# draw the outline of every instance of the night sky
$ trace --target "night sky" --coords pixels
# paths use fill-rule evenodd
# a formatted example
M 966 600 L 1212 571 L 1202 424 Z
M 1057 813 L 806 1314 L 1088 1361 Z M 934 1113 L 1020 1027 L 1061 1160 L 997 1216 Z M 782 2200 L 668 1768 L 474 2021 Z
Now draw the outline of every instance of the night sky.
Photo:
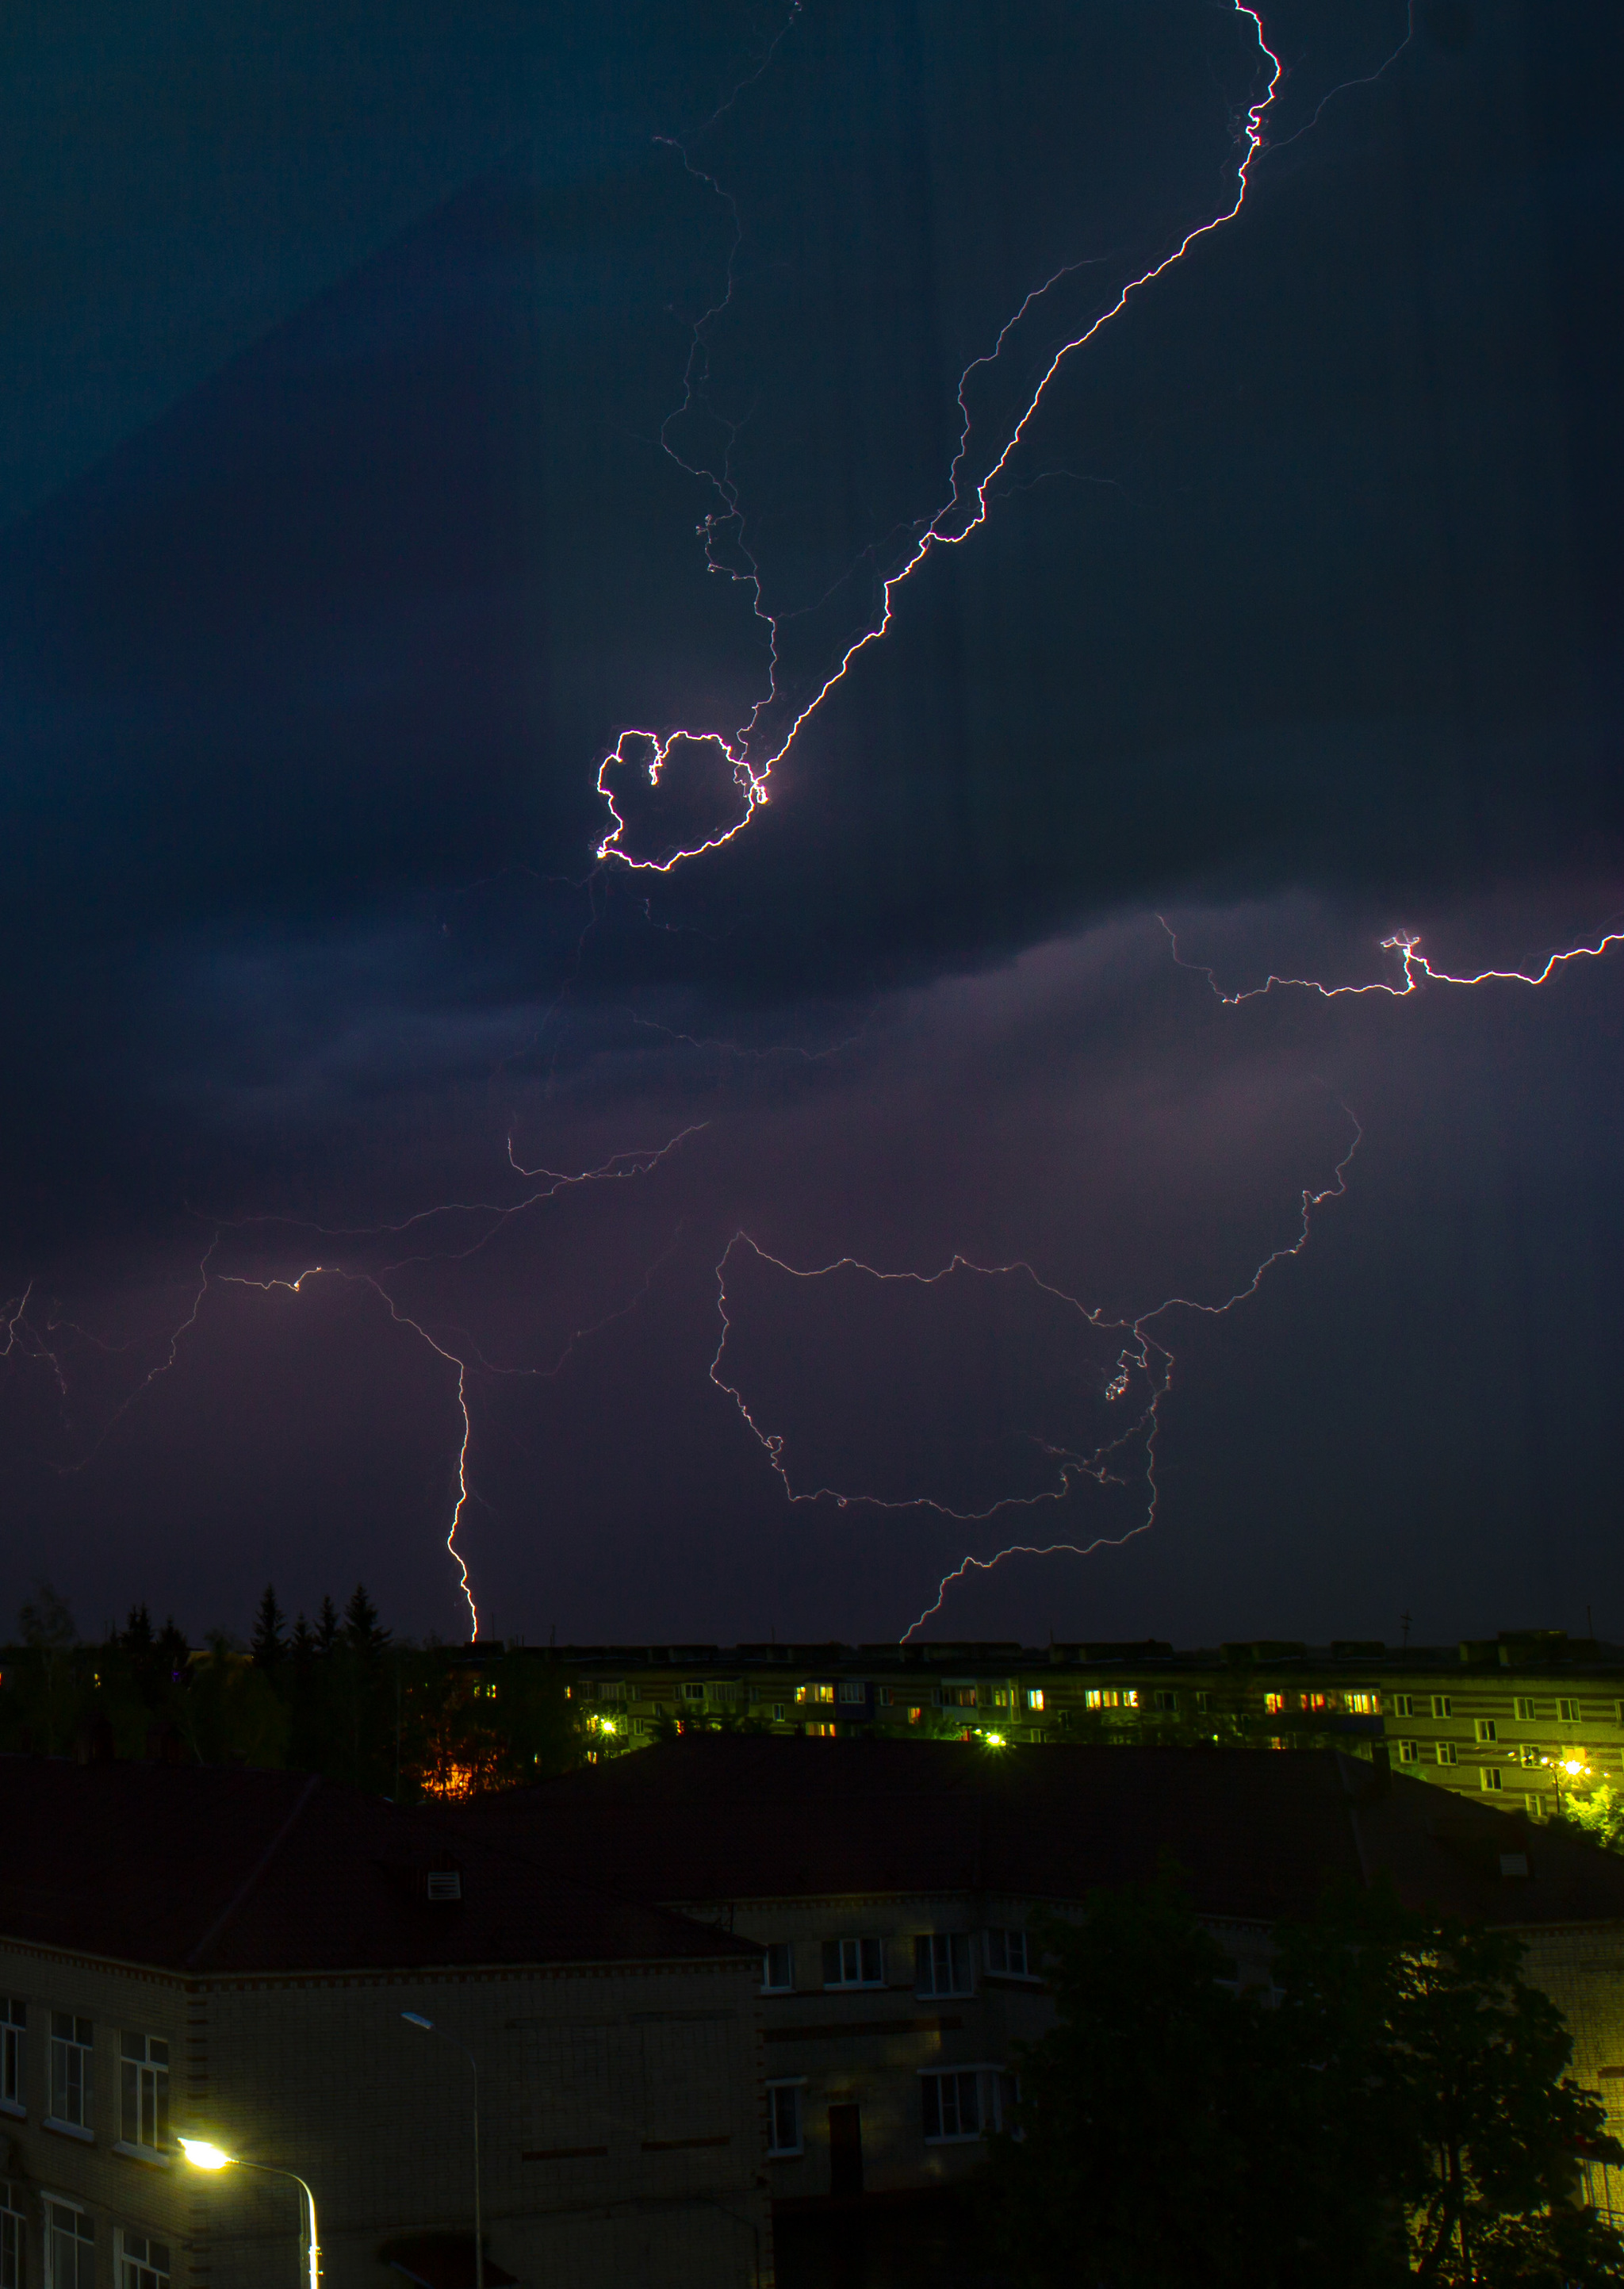
M 836 667 L 951 491 L 961 372 L 1059 272 L 967 387 L 969 483 L 990 467 L 1055 352 L 1234 196 L 1246 115 L 1269 82 L 1252 20 L 1213 0 L 805 0 L 801 7 L 427 0 L 62 0 L 7 19 L 0 144 L 0 655 L 4 1061 L 0 1613 L 48 1575 L 93 1632 L 135 1601 L 243 1634 L 267 1576 L 291 1612 L 363 1579 L 397 1631 L 467 1633 L 447 1535 L 469 1412 L 462 1551 L 486 1634 L 570 1639 L 896 1639 L 967 1556 L 1071 1543 L 951 1582 L 927 1631 L 959 1637 L 1453 1637 L 1540 1625 L 1622 1637 L 1624 945 L 1545 984 L 1224 1001 L 1270 976 L 1397 984 L 1396 929 L 1450 971 L 1522 969 L 1624 925 L 1624 426 L 1619 419 L 1624 19 L 1592 0 L 1296 0 L 1263 13 L 1284 71 L 1244 205 L 1063 364 L 964 545 L 935 548 L 769 777 L 770 800 L 726 846 L 660 871 L 605 859 L 598 766 L 625 730 L 737 735 L 769 682 L 749 564 L 778 627 L 777 684 L 748 747 L 759 764 Z M 632 856 L 660 858 L 738 815 L 716 747 L 617 780 Z M 1145 1409 L 1161 1383 L 1150 1530 Z

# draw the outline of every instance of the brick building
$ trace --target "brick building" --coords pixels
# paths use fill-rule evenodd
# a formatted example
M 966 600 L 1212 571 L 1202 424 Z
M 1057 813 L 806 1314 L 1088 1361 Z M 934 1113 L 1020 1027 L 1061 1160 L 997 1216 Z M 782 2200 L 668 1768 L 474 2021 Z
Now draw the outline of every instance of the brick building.
M 540 1858 L 581 1867 L 619 1893 L 666 1905 L 756 1945 L 760 1964 L 775 2213 L 945 2189 L 978 2164 L 980 2138 L 1000 2117 L 1016 2046 L 1050 2023 L 1050 2006 L 1028 1929 L 1038 1910 L 1074 1907 L 1094 1889 L 1150 1877 L 1166 1850 L 1186 1872 L 1195 1906 L 1229 1952 L 1243 1984 L 1268 1982 L 1272 1924 L 1311 1910 L 1331 1881 L 1365 1885 L 1389 1875 L 1405 1901 L 1515 1927 L 1531 1947 L 1527 1973 L 1563 2006 L 1576 2036 L 1575 2075 L 1604 2095 L 1624 2135 L 1624 1860 L 1580 1838 L 1475 1802 L 1454 1803 L 1387 1768 L 1325 1749 L 1262 1755 L 1202 1749 L 1005 1748 L 911 1741 L 796 1739 L 698 1732 L 537 1787 L 477 1800 L 451 1816 L 474 1833 L 520 1840 Z M 1624 2196 L 1598 2169 L 1593 2196 L 1604 2207 Z
M 0 2262 L 5 2289 L 251 2289 L 295 2281 L 301 2197 L 285 2179 L 238 2168 L 204 2176 L 176 2157 L 177 2134 L 203 2136 L 245 2160 L 299 2173 L 315 2194 L 324 2276 L 339 2289 L 409 2277 L 432 2289 L 473 2289 L 473 2074 L 453 2044 L 402 2022 L 411 2010 L 473 2052 L 478 2062 L 487 2282 L 760 2289 L 773 2277 L 764 2177 L 758 1952 L 722 1933 L 652 1906 L 609 1897 L 468 1832 L 449 1845 L 442 1822 L 304 1775 L 255 1770 L 0 1758 Z

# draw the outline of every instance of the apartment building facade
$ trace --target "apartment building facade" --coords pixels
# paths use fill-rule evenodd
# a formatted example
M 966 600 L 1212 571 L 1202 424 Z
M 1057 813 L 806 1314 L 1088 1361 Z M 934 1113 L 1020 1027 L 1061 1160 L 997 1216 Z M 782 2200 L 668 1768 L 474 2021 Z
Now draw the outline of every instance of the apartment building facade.
M 1624 1859 L 1479 1802 L 1453 1806 L 1404 1775 L 1334 1751 L 1294 1751 L 1266 1756 L 1192 1748 L 1111 1749 L 718 1735 L 698 1731 L 556 1781 L 476 1801 L 453 1816 L 542 1856 L 561 1854 L 627 1896 L 661 1902 L 759 1949 L 771 2187 L 776 2215 L 944 2191 L 981 2165 L 985 2133 L 1000 2124 L 1023 2046 L 1053 2022 L 1033 1924 L 1042 1911 L 1073 1912 L 1094 1889 L 1150 1878 L 1170 1851 L 1245 1987 L 1268 1983 L 1273 1925 L 1310 1912 L 1330 1882 L 1363 1886 L 1389 1876 L 1405 1900 L 1515 1926 L 1531 1947 L 1530 1971 L 1569 2011 L 1580 2078 L 1624 2110 Z M 1610 2207 L 1615 2189 L 1598 2173 L 1596 2199 Z
M 1559 1809 L 1564 1796 L 1604 1780 L 1624 1785 L 1624 1651 L 1556 1631 L 1524 1631 L 1442 1647 L 1395 1648 L 1352 1640 L 1321 1648 L 1270 1639 L 1180 1653 L 1168 1644 L 1056 1644 L 1042 1648 L 975 1641 L 890 1645 L 568 1647 L 537 1655 L 560 1663 L 589 1724 L 612 1746 L 645 1746 L 677 1726 L 736 1726 L 804 1737 L 963 1736 L 1015 1743 L 1111 1742 L 1287 1747 L 1326 1744 L 1367 1759 L 1381 1752 L 1409 1776 L 1541 1820 Z
M 304 2179 L 315 2201 L 322 2277 L 336 2289 L 410 2279 L 427 2289 L 474 2289 L 475 2080 L 486 2283 L 755 2289 L 772 2283 L 771 2222 L 766 2204 L 759 1963 L 753 1949 L 680 1916 L 609 1897 L 464 1837 L 451 1847 L 429 1821 L 322 1781 L 282 1773 L 0 1759 L 7 1862 L 0 1885 L 0 2278 L 8 2289 L 283 2289 L 301 2267 Z M 209 2174 L 187 2165 L 180 2137 L 205 2139 L 235 2160 Z

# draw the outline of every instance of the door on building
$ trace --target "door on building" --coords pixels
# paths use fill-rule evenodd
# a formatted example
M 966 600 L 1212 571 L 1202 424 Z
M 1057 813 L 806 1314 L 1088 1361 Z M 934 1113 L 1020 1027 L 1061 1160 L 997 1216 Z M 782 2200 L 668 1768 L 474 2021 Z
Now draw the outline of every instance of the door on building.
M 856 2103 L 841 2103 L 828 2107 L 828 2123 L 831 2171 L 830 2192 L 832 2197 L 859 2196 L 863 2191 L 863 2163 L 860 2109 Z

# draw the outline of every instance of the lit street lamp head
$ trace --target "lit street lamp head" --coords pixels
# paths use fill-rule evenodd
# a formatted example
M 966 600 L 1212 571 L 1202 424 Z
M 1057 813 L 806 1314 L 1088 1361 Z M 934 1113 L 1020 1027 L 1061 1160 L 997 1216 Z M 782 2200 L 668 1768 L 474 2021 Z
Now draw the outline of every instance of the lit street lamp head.
M 399 2014 L 402 2020 L 423 2030 L 434 2031 L 434 2022 L 426 2016 L 411 2011 L 403 2011 Z
M 206 2171 L 218 2171 L 232 2165 L 235 2158 L 209 2141 L 182 2137 L 177 2141 L 188 2164 Z

